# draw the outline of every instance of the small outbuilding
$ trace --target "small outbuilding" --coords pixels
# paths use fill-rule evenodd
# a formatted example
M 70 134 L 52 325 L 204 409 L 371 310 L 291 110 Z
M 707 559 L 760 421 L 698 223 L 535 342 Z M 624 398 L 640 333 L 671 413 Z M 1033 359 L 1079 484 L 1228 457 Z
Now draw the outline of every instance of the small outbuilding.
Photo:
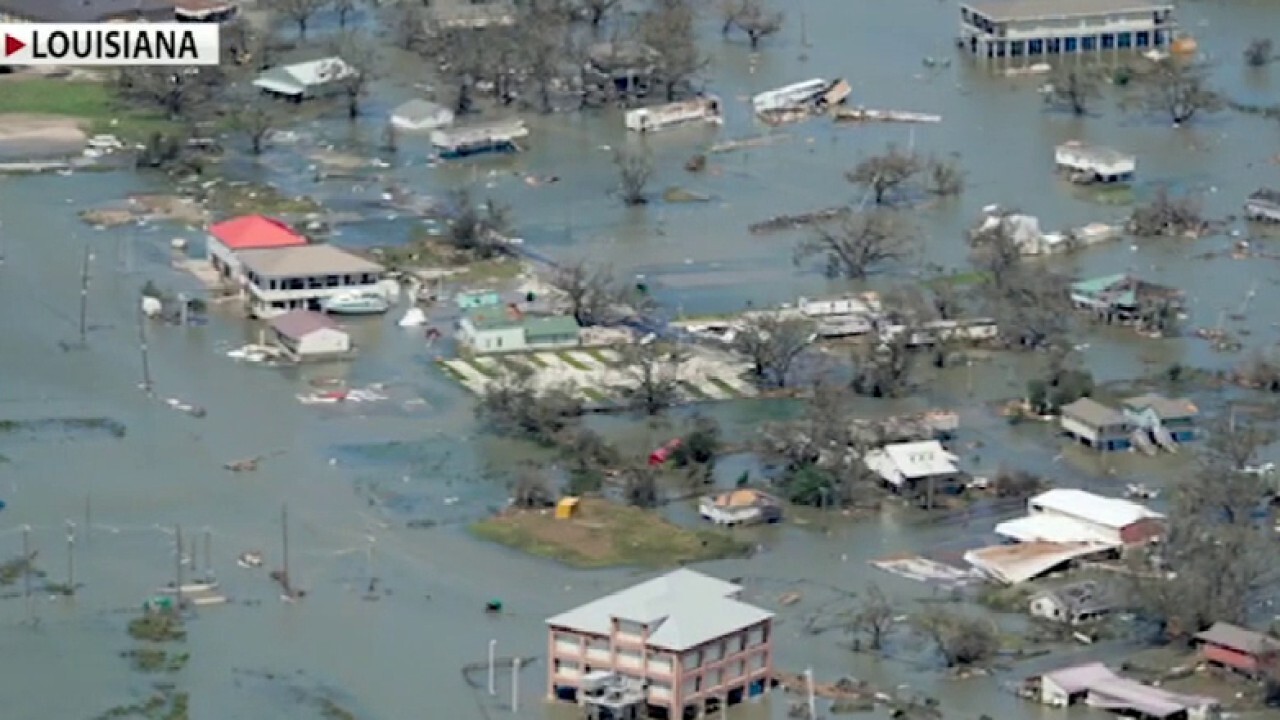
M 742 488 L 716 495 L 703 497 L 699 504 L 700 515 L 710 522 L 728 527 L 750 524 L 779 522 L 782 518 L 782 509 L 780 501 L 771 495 L 755 489 Z
M 275 317 L 268 322 L 276 342 L 287 355 L 298 361 L 339 357 L 351 353 L 352 345 L 350 335 L 338 327 L 336 323 L 324 314 L 307 310 L 293 310 Z
M 1029 612 L 1031 616 L 1067 625 L 1078 625 L 1102 618 L 1111 611 L 1111 605 L 1101 592 L 1097 583 L 1092 581 L 1085 581 L 1050 590 L 1044 590 L 1033 595 L 1029 603 Z
M 559 520 L 565 520 L 573 518 L 579 508 L 580 498 L 575 496 L 561 498 L 556 504 L 555 513 L 555 518 Z
M 390 115 L 390 124 L 398 130 L 410 132 L 434 130 L 452 124 L 454 120 L 454 113 L 442 105 L 422 99 L 414 99 L 397 106 Z
M 1206 661 L 1244 673 L 1251 676 L 1258 674 L 1273 664 L 1280 655 L 1280 641 L 1273 637 L 1225 622 L 1218 622 L 1208 629 L 1196 635 L 1194 639 L 1199 644 L 1201 654 Z

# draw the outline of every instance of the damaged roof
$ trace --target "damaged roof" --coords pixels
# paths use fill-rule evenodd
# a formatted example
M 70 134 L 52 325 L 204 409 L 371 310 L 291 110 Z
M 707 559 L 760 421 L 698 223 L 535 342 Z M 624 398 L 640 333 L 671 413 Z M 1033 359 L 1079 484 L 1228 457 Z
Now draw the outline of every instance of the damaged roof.
M 1280 652 L 1280 641 L 1267 635 L 1228 623 L 1218 622 L 1211 627 L 1193 637 L 1197 640 L 1245 652 L 1255 655 Z

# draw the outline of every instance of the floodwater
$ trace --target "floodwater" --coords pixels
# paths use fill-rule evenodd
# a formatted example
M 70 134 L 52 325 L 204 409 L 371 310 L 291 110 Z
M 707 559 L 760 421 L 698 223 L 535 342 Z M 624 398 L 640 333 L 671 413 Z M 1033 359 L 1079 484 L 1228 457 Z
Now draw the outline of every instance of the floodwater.
M 191 232 L 162 226 L 95 231 L 77 221 L 76 210 L 156 187 L 145 177 L 88 174 L 0 179 L 0 418 L 109 417 L 127 425 L 127 436 L 0 436 L 1 554 L 19 553 L 23 523 L 51 580 L 66 577 L 64 521 L 78 523 L 74 576 L 86 586 L 77 598 L 0 601 L 0 716 L 18 719 L 88 717 L 146 695 L 150 683 L 116 655 L 131 646 L 124 623 L 154 588 L 174 577 L 173 532 L 212 541 L 214 566 L 235 604 L 204 610 L 190 625 L 191 665 L 174 679 L 191 694 L 193 718 L 312 718 L 318 712 L 297 694 L 330 696 L 363 718 L 567 718 L 543 705 L 546 667 L 540 660 L 521 675 L 514 714 L 505 671 L 495 699 L 474 691 L 459 676 L 462 664 L 484 660 L 490 638 L 504 655 L 542 655 L 545 617 L 638 579 L 632 570 L 577 572 L 469 539 L 463 526 L 505 502 L 505 471 L 528 450 L 482 436 L 467 396 L 433 368 L 433 351 L 388 319 L 355 322 L 361 357 L 349 366 L 278 370 L 235 364 L 223 351 L 246 340 L 245 323 L 225 312 L 198 328 L 149 327 L 149 362 L 158 398 L 143 395 L 136 315 L 137 290 L 146 279 L 179 290 L 193 282 L 168 268 L 168 240 Z M 712 134 L 701 128 L 658 134 L 646 141 L 658 167 L 654 186 L 680 185 L 716 196 L 715 203 L 624 209 L 604 191 L 614 180 L 607 146 L 642 142 L 623 135 L 619 113 L 533 118 L 530 153 L 429 169 L 420 143 L 405 141 L 391 177 L 423 193 L 475 182 L 512 206 L 529 246 L 558 258 L 587 257 L 648 278 L 667 305 L 691 313 L 718 312 L 852 288 L 790 263 L 793 236 L 748 236 L 745 225 L 767 216 L 857 200 L 841 172 L 888 141 L 962 158 L 971 180 L 965 197 L 921 211 L 924 252 L 932 262 L 958 266 L 965 255 L 960 233 L 982 205 L 997 202 L 1037 214 L 1049 229 L 1118 218 L 1125 208 L 1096 204 L 1052 178 L 1052 145 L 1075 136 L 1137 152 L 1142 195 L 1158 180 L 1201 189 L 1212 214 L 1230 215 L 1255 186 L 1275 181 L 1276 126 L 1229 113 L 1182 131 L 1113 109 L 1083 121 L 1041 113 L 1035 79 L 998 79 L 958 58 L 948 69 L 930 70 L 922 57 L 953 57 L 954 3 L 807 0 L 751 69 L 744 46 L 721 43 L 708 22 L 712 90 L 725 98 L 730 112 L 722 138 L 756 133 L 744 99 L 754 92 L 816 75 L 850 78 L 858 104 L 940 113 L 939 126 L 832 127 L 821 121 L 786 128 L 790 142 L 714 158 L 714 172 L 692 177 L 680 167 Z M 804 619 L 838 596 L 873 579 L 899 598 L 927 597 L 931 590 L 869 568 L 866 560 L 909 551 L 957 547 L 988 532 L 991 520 L 918 526 L 889 513 L 877 521 L 819 523 L 760 531 L 761 555 L 706 565 L 713 574 L 744 577 L 752 600 L 769 607 L 796 582 L 805 600 L 780 612 L 777 665 L 797 672 L 810 665 L 821 680 L 851 674 L 887 688 L 904 684 L 943 699 L 946 718 L 1033 718 L 1043 712 L 998 690 L 996 682 L 1031 672 L 1029 663 L 995 679 L 945 681 L 905 642 L 888 661 L 852 654 L 838 631 L 810 637 Z M 1024 428 L 1011 432 L 980 403 L 1016 392 L 1033 361 L 1023 359 L 958 369 L 905 406 L 964 405 L 966 456 L 985 472 L 1004 464 L 1046 471 L 1060 481 L 1102 488 L 1170 469 L 1173 461 L 1100 460 L 1069 450 L 1056 463 L 1046 433 Z M 1270 346 L 1276 334 L 1265 309 L 1276 304 L 1271 261 L 1193 260 L 1189 256 L 1229 246 L 1228 238 L 1102 246 L 1053 263 L 1086 274 L 1130 269 L 1190 291 L 1194 325 L 1214 325 L 1256 291 L 1246 339 L 1257 348 Z M 1184 5 L 1180 16 L 1216 64 L 1215 83 L 1238 100 L 1266 104 L 1275 97 L 1275 80 L 1243 67 L 1238 52 L 1259 27 L 1275 27 L 1275 8 L 1260 2 Z M 1082 355 L 1103 379 L 1126 378 L 1176 361 L 1218 369 L 1236 361 L 1193 339 L 1139 341 L 1121 333 L 1096 333 Z M 281 507 L 288 503 L 292 574 L 311 595 L 298 604 L 282 604 L 264 572 L 236 569 L 233 558 L 246 549 L 264 550 L 268 569 L 280 563 Z M 265 156 L 263 176 L 322 198 L 380 193 L 376 183 L 312 182 L 291 146 Z M 313 378 L 336 375 L 353 384 L 387 383 L 391 401 L 362 407 L 302 406 L 295 397 Z M 781 410 L 756 401 L 713 408 L 734 434 L 744 435 Z M 86 243 L 94 250 L 87 348 L 61 348 L 77 341 L 79 264 Z M 366 244 L 409 234 L 403 221 L 345 226 L 337 241 Z M 390 79 L 369 104 L 375 118 L 411 94 L 411 82 Z M 751 720 L 784 717 L 787 701 L 779 696 L 730 714 Z M 229 474 L 222 463 L 256 455 L 268 456 L 255 473 Z M 163 404 L 171 396 L 206 407 L 207 418 L 192 418 Z M 533 189 L 511 171 L 560 176 L 562 181 Z M 377 602 L 362 599 L 371 574 L 386 590 Z M 486 618 L 480 607 L 497 596 L 510 612 Z M 340 125 L 318 125 L 303 129 L 340 139 Z M 371 142 L 381 130 L 374 121 L 357 132 Z M 721 478 L 730 483 L 740 467 L 726 462 Z M 898 408 L 867 400 L 867 414 Z M 812 47 L 800 47 L 800 12 Z M 1099 646 L 1086 653 L 1107 658 L 1116 648 Z M 433 521 L 431 528 L 408 529 L 409 520 Z

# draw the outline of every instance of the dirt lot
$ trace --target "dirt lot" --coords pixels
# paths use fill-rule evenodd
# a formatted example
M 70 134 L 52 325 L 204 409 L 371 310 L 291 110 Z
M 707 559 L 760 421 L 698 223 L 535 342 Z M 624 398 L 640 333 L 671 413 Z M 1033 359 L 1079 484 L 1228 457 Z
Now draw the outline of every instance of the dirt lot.
M 78 154 L 84 149 L 88 135 L 84 128 L 85 123 L 79 119 L 61 116 L 18 113 L 2 113 L 0 117 L 0 159 L 33 159 Z
M 593 568 L 613 566 L 635 566 L 656 567 L 736 555 L 748 552 L 749 546 L 723 533 L 706 530 L 690 530 L 674 525 L 653 512 L 622 505 L 598 498 L 583 498 L 573 519 L 556 520 L 553 509 L 539 510 L 512 509 L 474 525 L 472 531 L 480 537 L 539 556 L 552 558 L 576 567 Z

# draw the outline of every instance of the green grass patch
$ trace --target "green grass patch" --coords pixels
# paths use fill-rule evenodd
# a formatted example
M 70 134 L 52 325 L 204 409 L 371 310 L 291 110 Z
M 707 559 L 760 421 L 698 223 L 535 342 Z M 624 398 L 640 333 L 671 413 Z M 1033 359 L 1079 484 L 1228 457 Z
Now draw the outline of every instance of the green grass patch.
M 0 80 L 0 113 L 21 113 L 55 115 L 83 119 L 87 130 L 93 133 L 110 133 L 126 139 L 137 140 L 145 139 L 150 133 L 174 129 L 175 125 L 161 114 L 129 107 L 120 101 L 106 83 L 47 77 L 11 77 Z
M 149 642 L 160 642 L 181 641 L 186 639 L 186 632 L 183 626 L 181 619 L 172 613 L 164 612 L 149 612 L 130 621 L 128 625 L 128 633 L 133 639 Z
M 611 367 L 617 364 L 617 362 L 613 360 L 607 355 L 603 349 L 599 348 L 588 348 L 581 350 L 606 367 Z
M 550 367 L 549 363 L 537 354 L 526 355 L 525 358 L 531 365 L 545 369 Z
M 203 194 L 203 198 L 209 208 L 222 215 L 265 214 L 278 216 L 303 215 L 321 212 L 323 207 L 312 198 L 305 196 L 289 196 L 272 186 L 258 183 L 222 182 L 208 188 Z
M 188 653 L 177 653 L 171 654 L 164 650 L 149 648 L 138 648 L 121 653 L 123 656 L 131 660 L 131 664 L 136 671 L 146 673 L 172 673 L 177 672 L 185 666 L 190 657 Z
M 557 357 L 569 366 L 582 371 L 591 371 L 590 367 L 570 355 L 568 351 L 557 353 Z
M 693 383 L 686 381 L 680 381 L 680 385 L 685 392 L 697 400 L 703 400 L 703 401 L 712 399 L 710 395 L 709 395 Z
M 443 360 L 440 360 L 436 363 L 440 370 L 457 382 L 465 384 L 467 380 L 465 376 L 453 367 Z
M 497 370 L 486 365 L 473 358 L 462 358 L 461 360 L 481 374 L 489 378 L 494 378 L 498 377 L 498 372 Z
M 526 362 L 527 356 L 504 355 L 495 358 L 499 364 L 505 369 L 512 372 L 522 372 L 529 370 L 529 364 Z
M 579 391 L 589 400 L 597 403 L 606 404 L 610 403 L 610 398 L 598 389 L 587 387 L 589 388 L 583 388 Z
M 717 377 L 711 377 L 707 382 L 721 390 L 726 394 L 734 398 L 742 396 L 742 393 L 722 379 Z
M 595 498 L 582 498 L 574 517 L 567 519 L 556 519 L 551 511 L 513 509 L 471 525 L 470 531 L 478 537 L 538 556 L 550 558 L 574 567 L 593 568 L 632 566 L 655 568 L 742 555 L 750 551 L 750 545 L 722 532 L 709 530 L 692 530 L 675 525 L 654 512 Z

